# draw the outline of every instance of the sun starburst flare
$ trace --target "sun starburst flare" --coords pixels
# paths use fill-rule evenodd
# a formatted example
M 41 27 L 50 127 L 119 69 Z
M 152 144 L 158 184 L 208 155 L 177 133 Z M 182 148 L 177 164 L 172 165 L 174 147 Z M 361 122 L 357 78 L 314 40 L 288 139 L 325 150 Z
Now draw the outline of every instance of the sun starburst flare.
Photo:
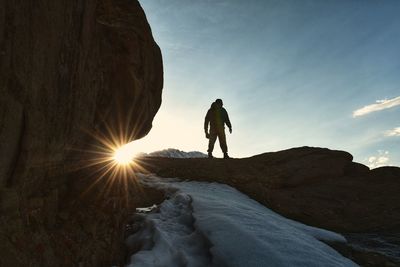
M 134 154 L 133 154 L 132 150 L 131 150 L 125 145 L 115 150 L 113 158 L 116 162 L 118 164 L 123 165 L 127 165 L 133 163 Z
M 126 137 L 122 134 L 117 134 L 108 127 L 105 132 L 89 133 L 93 141 L 88 149 L 79 149 L 78 169 L 82 170 L 84 180 L 89 182 L 84 183 L 82 196 L 88 194 L 90 195 L 94 193 L 102 199 L 112 201 L 118 206 L 129 205 L 135 197 L 144 192 L 137 179 L 137 173 L 147 173 L 146 169 L 142 165 L 141 161 L 137 156 L 137 151 L 135 151 L 134 143 L 129 141 L 134 139 L 132 135 Z M 120 133 L 122 127 L 116 130 Z

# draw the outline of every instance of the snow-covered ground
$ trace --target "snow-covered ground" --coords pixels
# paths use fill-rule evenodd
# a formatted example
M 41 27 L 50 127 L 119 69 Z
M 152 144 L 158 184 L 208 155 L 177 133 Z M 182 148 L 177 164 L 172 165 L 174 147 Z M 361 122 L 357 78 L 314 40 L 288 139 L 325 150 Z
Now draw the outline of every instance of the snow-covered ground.
M 308 226 L 285 218 L 279 215 L 231 187 L 224 184 L 199 182 L 181 182 L 177 180 L 160 178 L 142 175 L 140 179 L 143 184 L 166 190 L 168 197 L 161 205 L 149 212 L 136 213 L 134 223 L 130 226 L 133 233 L 126 239 L 126 243 L 133 253 L 127 266 L 224 266 L 302 266 L 306 267 L 319 266 L 357 266 L 355 263 L 344 257 L 320 240 L 328 241 L 347 242 L 343 236 L 329 231 Z

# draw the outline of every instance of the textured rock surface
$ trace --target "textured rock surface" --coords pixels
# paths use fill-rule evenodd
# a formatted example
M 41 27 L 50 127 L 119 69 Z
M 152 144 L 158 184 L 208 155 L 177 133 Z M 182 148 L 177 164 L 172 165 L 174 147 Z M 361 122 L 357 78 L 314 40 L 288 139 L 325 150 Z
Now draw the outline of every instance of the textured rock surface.
M 224 183 L 232 186 L 286 217 L 311 225 L 344 233 L 351 233 L 358 232 L 358 235 L 367 237 L 371 234 L 380 236 L 395 237 L 399 235 L 400 230 L 400 168 L 394 167 L 384 167 L 372 170 L 361 164 L 352 162 L 352 156 L 346 152 L 318 148 L 302 147 L 271 153 L 267 153 L 244 159 L 181 159 L 159 158 L 143 158 L 142 164 L 149 172 L 153 172 L 163 177 L 178 177 L 184 179 Z M 399 258 L 394 258 L 387 253 L 381 253 L 386 247 L 373 248 L 369 239 L 365 237 L 363 241 L 369 244 L 368 250 L 355 246 L 350 242 L 348 246 L 341 244 L 330 244 L 344 255 L 354 260 L 362 266 L 378 267 L 385 266 L 400 266 Z M 349 237 L 356 234 L 345 234 Z
M 0 226 L 0 266 L 39 266 L 76 265 L 80 262 L 97 266 L 114 258 L 116 249 L 120 219 L 126 211 L 104 210 L 100 207 L 107 206 L 100 197 L 95 204 L 90 198 L 79 204 L 67 205 L 76 192 L 70 192 L 74 188 L 80 189 L 71 178 L 79 176 L 71 172 L 78 160 L 86 159 L 88 154 L 81 154 L 77 149 L 85 149 L 93 145 L 92 135 L 99 133 L 108 136 L 107 128 L 119 130 L 118 124 L 124 125 L 123 131 L 115 134 L 126 136 L 122 142 L 142 137 L 150 130 L 152 121 L 160 105 L 163 80 L 162 62 L 160 50 L 154 41 L 144 13 L 137 0 L 60 0 L 0 0 L 0 205 L 1 219 Z M 82 170 L 79 177 L 87 177 Z M 76 221 L 77 225 L 64 229 Z M 72 205 L 75 210 L 70 212 Z
M 218 182 L 229 184 L 253 198 L 287 217 L 315 226 L 342 232 L 389 231 L 398 231 L 400 227 L 400 175 L 400 168 L 394 167 L 386 167 L 370 170 L 365 166 L 352 162 L 352 156 L 346 152 L 317 148 L 301 147 L 277 152 L 261 154 L 250 158 L 225 160 L 219 159 L 189 159 L 145 158 L 143 164 L 150 172 L 154 172 L 163 177 L 173 177 Z

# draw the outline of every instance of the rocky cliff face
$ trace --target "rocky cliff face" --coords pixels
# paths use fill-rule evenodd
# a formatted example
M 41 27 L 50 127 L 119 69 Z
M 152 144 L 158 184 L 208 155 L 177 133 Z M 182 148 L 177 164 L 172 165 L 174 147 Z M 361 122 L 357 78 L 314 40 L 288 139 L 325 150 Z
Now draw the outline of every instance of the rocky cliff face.
M 68 198 L 78 193 L 70 191 L 77 187 L 71 181 L 71 171 L 77 160 L 86 160 L 87 154 L 79 152 L 93 145 L 93 133 L 109 137 L 111 128 L 125 142 L 145 136 L 151 128 L 152 121 L 161 103 L 161 94 L 163 83 L 163 73 L 160 49 L 154 41 L 143 10 L 136 0 L 63 0 L 59 1 L 47 0 L 0 0 L 0 210 L 2 220 L 0 224 L 0 266 L 44 266 L 45 262 L 53 267 L 62 264 L 70 265 L 85 261 L 87 265 L 97 265 L 114 257 L 112 230 L 118 223 L 92 209 L 89 218 L 78 219 L 77 215 L 85 217 L 88 205 L 93 205 L 93 201 L 87 201 L 83 208 L 71 214 L 67 209 L 61 210 Z M 87 251 L 76 249 L 85 247 L 85 242 L 99 238 L 99 231 L 105 235 L 101 245 L 96 243 Z M 62 220 L 82 224 L 72 226 L 68 233 L 69 237 L 60 237 L 64 224 Z M 98 225 L 103 225 L 101 230 L 84 230 Z M 95 204 L 101 206 L 101 201 Z M 102 259 L 97 259 L 103 253 Z

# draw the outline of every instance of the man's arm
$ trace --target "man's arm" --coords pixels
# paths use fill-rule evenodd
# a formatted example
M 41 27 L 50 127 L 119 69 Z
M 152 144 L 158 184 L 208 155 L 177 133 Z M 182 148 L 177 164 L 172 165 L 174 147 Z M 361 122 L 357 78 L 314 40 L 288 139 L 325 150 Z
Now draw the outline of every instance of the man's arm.
M 232 126 L 227 112 L 224 108 L 224 121 L 228 127 L 230 132 L 231 134 L 232 132 Z
M 207 135 L 208 133 L 208 127 L 210 120 L 210 111 L 208 111 L 205 117 L 204 126 L 204 130 Z

